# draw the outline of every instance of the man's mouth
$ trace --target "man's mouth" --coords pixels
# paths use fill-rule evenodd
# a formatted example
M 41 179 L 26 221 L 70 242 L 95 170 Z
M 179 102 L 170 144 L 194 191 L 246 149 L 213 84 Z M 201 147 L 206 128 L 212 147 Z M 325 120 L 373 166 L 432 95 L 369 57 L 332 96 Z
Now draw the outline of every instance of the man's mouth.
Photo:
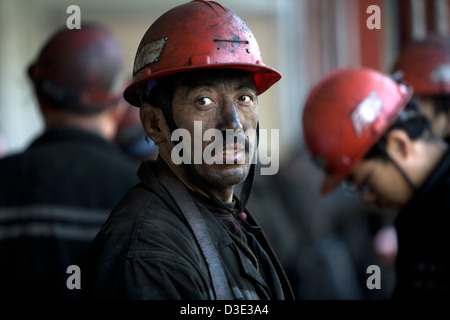
M 226 148 L 223 150 L 223 154 L 226 155 L 234 154 L 238 152 L 240 150 L 236 147 L 235 147 L 231 149 L 230 148 Z M 243 150 L 242 148 L 241 150 Z
M 235 144 L 233 145 L 227 145 L 222 149 L 222 153 L 223 159 L 225 164 L 241 164 L 245 163 L 245 146 L 243 145 L 239 145 Z

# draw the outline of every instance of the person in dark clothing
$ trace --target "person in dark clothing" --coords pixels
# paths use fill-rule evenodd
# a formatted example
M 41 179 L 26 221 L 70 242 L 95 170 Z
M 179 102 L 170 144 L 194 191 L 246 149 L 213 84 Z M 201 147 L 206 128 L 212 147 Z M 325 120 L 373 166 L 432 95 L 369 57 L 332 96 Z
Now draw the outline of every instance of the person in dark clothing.
M 446 254 L 447 248 L 449 201 L 450 152 L 447 143 L 433 133 L 429 120 L 424 116 L 418 104 L 412 96 L 413 89 L 405 83 L 398 83 L 391 78 L 374 70 L 362 68 L 334 71 L 322 80 L 311 92 L 305 107 L 303 118 L 305 136 L 311 155 L 327 174 L 322 190 L 326 195 L 343 180 L 349 190 L 360 192 L 364 201 L 376 203 L 380 207 L 393 207 L 399 210 L 395 223 L 398 240 L 398 254 L 396 260 L 396 280 L 392 299 L 425 299 L 446 298 L 450 297 L 450 256 Z M 327 105 L 329 98 L 334 102 Z
M 254 156 L 258 141 L 258 128 L 257 97 L 281 78 L 278 72 L 264 65 L 254 36 L 243 21 L 233 12 L 213 1 L 191 1 L 170 10 L 157 19 L 146 32 L 137 51 L 133 81 L 124 92 L 125 99 L 140 110 L 141 120 L 148 137 L 158 144 L 159 152 L 157 159 L 143 162 L 138 172 L 141 183 L 130 190 L 113 211 L 92 244 L 85 268 L 82 293 L 86 299 L 225 300 L 294 299 L 291 287 L 261 228 L 246 208 L 255 172 Z M 235 187 L 242 182 L 243 186 L 239 198 L 235 193 Z
M 122 57 L 119 44 L 105 28 L 95 25 L 85 25 L 81 30 L 63 28 L 56 31 L 44 46 L 38 58 L 28 70 L 35 89 L 45 124 L 45 131 L 23 152 L 9 155 L 0 160 L 0 286 L 2 299 L 76 299 L 80 283 L 80 269 L 90 244 L 114 206 L 132 186 L 138 182 L 137 173 L 138 167 L 112 143 L 118 123 L 124 112 L 120 104 L 121 86 L 120 82 Z
M 99 235 L 94 241 L 91 254 L 95 259 L 90 267 L 95 270 L 94 279 L 90 279 L 86 275 L 87 283 L 83 290 L 89 290 L 89 298 L 114 299 L 167 299 L 208 300 L 217 298 L 211 280 L 207 263 L 192 231 L 170 188 L 185 188 L 160 157 L 156 161 L 143 162 L 138 172 L 142 183 L 132 189 L 113 212 Z M 214 247 L 218 250 L 227 282 L 231 292 L 227 293 L 229 299 L 285 299 L 285 293 L 280 280 L 280 268 L 269 249 L 260 228 L 248 216 L 246 220 L 241 221 L 207 197 L 191 191 L 189 195 L 198 210 L 211 236 Z M 169 190 L 160 180 L 160 176 L 170 177 Z M 236 207 L 238 198 L 228 204 Z

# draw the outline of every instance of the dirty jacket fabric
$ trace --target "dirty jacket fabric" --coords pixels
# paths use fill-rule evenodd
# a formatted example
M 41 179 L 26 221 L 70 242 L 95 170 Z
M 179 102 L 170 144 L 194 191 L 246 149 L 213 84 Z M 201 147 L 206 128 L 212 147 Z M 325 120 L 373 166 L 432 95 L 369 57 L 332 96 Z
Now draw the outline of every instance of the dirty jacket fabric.
M 447 152 L 435 170 L 423 186 L 416 193 L 412 200 L 399 213 L 395 222 L 398 236 L 398 253 L 396 267 L 397 282 L 394 292 L 394 299 L 408 299 L 412 298 L 423 299 L 450 298 L 450 152 Z
M 102 299 L 197 300 L 210 300 L 215 298 L 207 263 L 188 223 L 172 197 L 159 181 L 158 176 L 162 172 L 173 175 L 161 159 L 142 163 L 138 173 L 141 183 L 129 191 L 124 198 L 111 214 L 104 226 L 93 242 L 84 272 L 82 295 L 88 299 Z M 293 299 L 290 287 L 285 275 L 259 227 L 250 217 L 239 222 L 245 241 L 230 233 L 207 208 L 216 205 L 212 202 L 208 203 L 201 197 L 192 195 L 216 247 L 219 253 L 233 299 Z
M 83 131 L 63 129 L 53 129 L 39 137 L 22 153 L 8 156 L 0 160 L 0 295 L 7 299 L 29 298 L 34 299 L 77 299 L 76 291 L 77 279 L 69 280 L 70 290 L 67 285 L 67 281 L 71 275 L 77 276 L 74 269 L 66 269 L 72 265 L 80 267 L 90 244 L 113 208 L 128 190 L 138 182 L 137 173 L 138 166 L 127 158 L 111 144 L 99 136 Z

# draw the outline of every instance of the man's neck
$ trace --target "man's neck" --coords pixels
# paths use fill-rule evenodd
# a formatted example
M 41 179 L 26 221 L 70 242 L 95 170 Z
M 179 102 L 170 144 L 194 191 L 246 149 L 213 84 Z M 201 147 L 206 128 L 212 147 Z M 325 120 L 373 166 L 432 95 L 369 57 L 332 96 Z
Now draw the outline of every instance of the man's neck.
M 412 170 L 416 172 L 414 179 L 417 186 L 422 186 L 428 178 L 433 172 L 439 164 L 448 149 L 448 145 L 443 141 L 437 140 L 430 143 L 430 141 L 420 141 L 416 142 L 418 148 L 422 149 L 419 154 L 421 155 L 414 169 Z

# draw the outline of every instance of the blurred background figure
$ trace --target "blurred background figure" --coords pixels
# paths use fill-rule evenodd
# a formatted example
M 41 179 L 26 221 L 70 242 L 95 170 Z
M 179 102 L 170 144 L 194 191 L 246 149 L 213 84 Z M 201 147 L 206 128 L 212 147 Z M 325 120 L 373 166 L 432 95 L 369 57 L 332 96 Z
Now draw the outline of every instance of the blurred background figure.
M 115 138 L 115 142 L 121 150 L 139 164 L 141 161 L 155 159 L 158 153 L 158 146 L 151 139 L 147 137 L 141 122 L 139 114 L 140 109 L 133 106 L 124 101 L 122 102 L 126 104 L 126 109 L 125 114 L 119 123 L 117 133 Z
M 403 77 L 406 82 L 413 86 L 414 90 L 414 96 L 419 103 L 424 114 L 430 121 L 435 134 L 449 142 L 450 136 L 450 36 L 433 33 L 422 39 L 413 41 L 401 52 L 393 68 L 393 72 L 399 72 Z
M 312 89 L 304 110 L 303 121 L 304 135 L 313 160 L 327 174 L 320 189 L 322 194 L 329 194 L 341 183 L 351 192 L 359 193 L 363 201 L 384 208 L 396 210 L 395 226 L 398 236 L 398 252 L 395 264 L 396 283 L 392 298 L 441 298 L 449 296 L 448 258 L 446 254 L 449 205 L 448 205 L 450 156 L 448 144 L 432 132 L 430 124 L 412 97 L 413 89 L 408 85 L 395 81 L 389 76 L 369 68 L 335 69 Z
M 316 300 L 348 300 L 371 299 L 389 299 L 393 286 L 393 261 L 384 259 L 374 247 L 375 234 L 382 228 L 390 225 L 390 217 L 376 208 L 367 206 L 352 194 L 340 187 L 331 195 L 324 197 L 318 191 L 323 174 L 313 162 L 305 149 L 297 149 L 289 160 L 281 166 L 277 175 L 257 175 L 248 206 L 257 216 L 280 259 L 290 280 L 297 299 Z M 368 277 L 367 270 L 368 265 L 378 265 L 383 270 L 380 290 L 368 290 L 366 283 Z
M 113 144 L 118 126 L 126 110 L 121 101 L 124 84 L 122 72 L 123 57 L 120 45 L 109 31 L 100 25 L 83 25 L 81 29 L 68 30 L 65 26 L 57 30 L 44 45 L 38 57 L 28 70 L 45 124 L 45 131 L 23 152 L 6 156 L 0 160 L 0 278 L 1 296 L 7 299 L 29 298 L 34 299 L 76 299 L 77 277 L 67 280 L 74 270 L 68 273 L 68 267 L 73 265 L 80 266 L 89 245 L 114 206 L 128 189 L 137 182 L 137 166 Z
M 445 33 L 438 33 L 434 29 L 432 32 L 409 40 L 404 46 L 397 58 L 391 71 L 394 78 L 399 78 L 408 83 L 413 87 L 415 100 L 419 103 L 421 110 L 430 122 L 431 128 L 435 135 L 443 139 L 448 143 L 450 140 L 450 37 Z M 396 231 L 393 225 L 387 225 L 376 234 L 374 240 L 374 244 L 377 251 L 386 259 L 390 261 L 395 261 L 398 247 L 396 235 Z

